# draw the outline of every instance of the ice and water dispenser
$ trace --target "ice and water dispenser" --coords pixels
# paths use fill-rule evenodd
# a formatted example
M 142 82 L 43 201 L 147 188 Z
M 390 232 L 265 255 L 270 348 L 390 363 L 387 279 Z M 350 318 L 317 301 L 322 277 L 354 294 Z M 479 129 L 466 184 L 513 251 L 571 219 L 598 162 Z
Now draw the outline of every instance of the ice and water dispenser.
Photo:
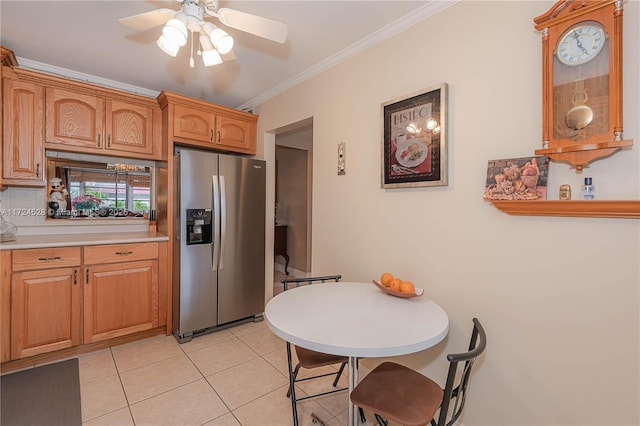
M 186 209 L 187 245 L 200 244 L 208 244 L 212 243 L 212 209 Z

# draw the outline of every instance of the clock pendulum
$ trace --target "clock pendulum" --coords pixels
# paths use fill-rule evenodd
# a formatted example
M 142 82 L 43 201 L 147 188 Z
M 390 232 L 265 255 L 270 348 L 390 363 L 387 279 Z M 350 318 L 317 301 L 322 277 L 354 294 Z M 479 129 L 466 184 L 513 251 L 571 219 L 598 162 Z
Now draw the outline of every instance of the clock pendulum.
M 567 112 L 565 116 L 566 125 L 571 129 L 574 137 L 579 136 L 589 124 L 593 121 L 594 113 L 592 109 L 587 104 L 588 98 L 587 89 L 585 86 L 585 82 L 582 78 L 575 82 L 575 88 L 573 92 L 571 102 L 572 106 Z

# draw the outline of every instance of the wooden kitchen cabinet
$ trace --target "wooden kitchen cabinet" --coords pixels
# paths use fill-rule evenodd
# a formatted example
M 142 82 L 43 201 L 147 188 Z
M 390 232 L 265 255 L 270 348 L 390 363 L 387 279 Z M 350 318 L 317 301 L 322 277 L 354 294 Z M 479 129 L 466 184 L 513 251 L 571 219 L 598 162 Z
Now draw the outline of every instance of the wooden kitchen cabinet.
M 166 153 L 162 148 L 162 112 L 156 99 L 86 83 L 58 77 L 19 67 L 2 66 L 3 94 L 3 121 L 12 125 L 3 125 L 3 140 L 13 142 L 4 144 L 3 167 L 9 166 L 3 176 L 12 174 L 12 170 L 19 170 L 22 174 L 26 172 L 39 176 L 40 186 L 44 186 L 43 160 L 25 162 L 30 152 L 39 153 L 44 160 L 44 149 L 49 149 L 87 154 L 110 155 L 121 157 L 148 159 L 166 159 Z M 11 178 L 6 182 L 10 185 L 34 185 L 21 176 Z M 16 151 L 15 146 L 20 146 L 21 151 Z M 11 163 L 21 166 L 12 168 Z M 14 179 L 24 180 L 19 182 Z
M 11 251 L 7 250 L 0 250 L 0 362 L 4 363 L 11 359 L 11 275 Z
M 107 140 L 106 149 L 110 151 L 121 151 L 127 153 L 153 154 L 153 108 L 121 101 L 117 100 L 106 100 L 106 130 Z
M 216 117 L 213 113 L 201 110 L 195 109 L 180 105 L 176 105 L 174 112 L 174 136 L 212 144 L 214 142 L 215 124 Z
M 3 82 L 3 137 L 2 182 L 6 185 L 30 186 L 41 187 L 45 186 L 44 170 L 45 164 L 44 139 L 44 87 L 34 83 L 5 78 Z
M 255 152 L 256 126 L 252 126 L 249 122 L 223 116 L 216 117 L 216 145 L 221 148 L 235 150 L 245 152 Z
M 176 105 L 174 112 L 174 134 L 176 137 L 189 139 L 209 144 L 216 148 L 235 151 L 250 151 L 252 141 L 255 140 L 255 126 L 251 126 L 249 122 L 227 117 L 210 112 L 187 107 L 180 105 Z
M 85 247 L 84 289 L 83 294 L 84 344 L 92 343 L 154 328 L 158 326 L 158 249 L 158 243 L 140 243 L 138 244 L 122 244 Z
M 81 343 L 80 330 L 81 326 L 80 317 L 81 303 L 80 260 L 80 247 L 69 248 L 16 250 L 12 252 L 11 304 L 11 325 L 10 329 L 11 359 L 17 359 L 75 346 Z
M 167 313 L 160 314 L 160 309 L 167 310 L 167 277 L 159 277 L 158 268 L 159 259 L 166 259 L 166 242 L 149 242 L 75 247 L 62 247 L 0 251 L 2 267 L 2 289 L 0 301 L 3 315 L 0 329 L 2 340 L 2 362 L 23 358 L 80 345 L 98 342 L 156 328 L 167 323 Z
M 56 144 L 88 148 L 102 148 L 104 141 L 104 100 L 95 96 L 74 92 L 49 86 L 46 90 L 46 143 L 51 144 Z
M 119 100 L 105 98 L 52 87 L 46 89 L 46 138 L 47 146 L 54 148 L 58 145 L 93 149 L 100 151 L 149 154 L 153 154 L 153 108 L 126 102 Z
M 171 92 L 162 91 L 158 97 L 158 101 L 163 111 L 167 143 L 170 139 L 175 143 L 190 145 L 230 152 L 256 155 L 257 115 L 209 103 L 202 100 L 191 98 Z

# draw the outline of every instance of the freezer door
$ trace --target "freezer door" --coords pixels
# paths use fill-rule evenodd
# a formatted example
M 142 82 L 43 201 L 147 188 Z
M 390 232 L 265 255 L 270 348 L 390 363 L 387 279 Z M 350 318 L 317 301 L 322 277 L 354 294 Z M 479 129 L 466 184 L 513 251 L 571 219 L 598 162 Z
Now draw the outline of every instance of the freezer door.
M 218 325 L 262 313 L 264 309 L 265 277 L 265 217 L 266 165 L 264 161 L 245 158 L 220 155 L 219 164 L 221 207 L 220 233 L 221 237 L 218 279 Z
M 179 238 L 180 254 L 177 260 L 179 273 L 179 283 L 173 283 L 179 286 L 178 300 L 174 300 L 174 316 L 177 312 L 177 329 L 174 325 L 174 332 L 181 336 L 188 335 L 192 332 L 217 325 L 217 277 L 216 270 L 217 264 L 214 260 L 214 253 L 218 243 L 215 228 L 215 217 L 217 210 L 213 196 L 217 190 L 214 186 L 217 180 L 218 166 L 218 155 L 207 152 L 179 149 L 179 177 L 178 210 Z M 197 215 L 208 216 L 212 218 L 210 227 L 205 225 L 207 221 Z M 208 236 L 201 238 L 197 233 L 210 232 Z M 212 243 L 202 242 L 208 240 Z

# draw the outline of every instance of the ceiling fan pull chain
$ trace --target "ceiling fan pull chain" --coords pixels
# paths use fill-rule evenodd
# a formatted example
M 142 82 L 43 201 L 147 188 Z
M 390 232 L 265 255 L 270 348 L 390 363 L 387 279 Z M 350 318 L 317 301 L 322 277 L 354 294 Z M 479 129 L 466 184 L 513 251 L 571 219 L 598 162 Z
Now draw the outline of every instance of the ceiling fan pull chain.
M 191 50 L 190 55 L 189 66 L 192 68 L 194 68 L 194 60 L 193 56 L 194 44 L 193 42 L 194 38 L 193 31 L 191 31 Z

